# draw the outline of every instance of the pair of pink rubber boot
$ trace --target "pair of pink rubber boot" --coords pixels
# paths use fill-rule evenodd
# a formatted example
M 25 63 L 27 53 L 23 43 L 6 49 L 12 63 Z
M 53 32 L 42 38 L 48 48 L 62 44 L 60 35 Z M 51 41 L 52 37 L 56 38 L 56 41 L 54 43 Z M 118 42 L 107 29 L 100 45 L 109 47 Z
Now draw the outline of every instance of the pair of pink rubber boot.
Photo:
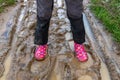
M 88 58 L 87 52 L 86 52 L 83 44 L 80 44 L 74 43 L 74 49 L 76 58 L 81 62 L 85 62 L 89 59 Z M 35 53 L 34 55 L 37 60 L 44 60 L 46 58 L 47 54 L 47 48 L 48 48 L 47 44 L 45 45 L 41 45 L 36 48 Z

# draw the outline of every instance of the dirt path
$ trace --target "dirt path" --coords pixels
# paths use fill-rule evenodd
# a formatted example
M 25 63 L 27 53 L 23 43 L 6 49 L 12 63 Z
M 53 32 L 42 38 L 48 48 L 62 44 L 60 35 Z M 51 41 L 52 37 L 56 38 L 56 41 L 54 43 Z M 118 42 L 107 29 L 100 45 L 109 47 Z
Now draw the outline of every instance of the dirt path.
M 106 57 L 104 57 L 104 54 L 98 41 L 97 40 L 96 35 L 92 34 L 94 33 L 91 29 L 90 25 L 86 22 L 87 20 L 85 14 L 84 17 L 85 27 L 87 32 L 86 41 L 85 43 L 86 49 L 89 55 L 89 60 L 85 63 L 81 63 L 77 61 L 73 54 L 73 40 L 71 36 L 70 24 L 69 21 L 66 16 L 65 7 L 63 0 L 55 0 L 53 16 L 51 20 L 49 32 L 49 42 L 48 40 L 49 47 L 48 51 L 49 55 L 46 60 L 45 60 L 41 62 L 35 60 L 33 56 L 34 45 L 33 41 L 34 37 L 33 35 L 35 27 L 36 21 L 36 2 L 33 0 L 29 1 L 25 0 L 21 4 L 16 7 L 15 6 L 14 13 L 11 17 L 9 21 L 7 22 L 6 31 L 1 35 L 0 44 L 0 80 L 118 80 L 120 79 L 118 71 L 115 71 L 120 67 L 116 66 L 116 62 L 113 63 L 115 64 L 107 64 L 114 60 L 114 58 L 111 59 L 110 55 L 109 57 L 107 58 L 112 60 L 106 60 Z M 86 8 L 85 10 L 86 14 L 89 13 Z M 114 71 L 114 76 L 111 71 Z M 111 66 L 114 68 L 109 67 L 107 66 Z M 89 15 L 86 16 L 89 17 Z
M 13 10 L 16 5 L 6 8 L 4 12 L 2 13 L 0 13 L 0 27 L 1 25 L 0 30 L 0 35 L 2 35 L 2 34 L 6 29 L 6 25 L 9 19 L 13 12 Z

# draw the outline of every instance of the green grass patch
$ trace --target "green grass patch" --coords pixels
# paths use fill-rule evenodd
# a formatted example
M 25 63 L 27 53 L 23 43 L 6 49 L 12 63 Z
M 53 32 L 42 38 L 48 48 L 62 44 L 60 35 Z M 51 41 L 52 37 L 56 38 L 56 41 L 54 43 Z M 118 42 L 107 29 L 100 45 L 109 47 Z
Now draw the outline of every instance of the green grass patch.
M 14 2 L 17 0 L 0 0 L 0 13 L 4 11 L 5 7 L 10 6 L 16 3 Z
M 104 24 L 102 25 L 105 25 L 106 29 L 111 33 L 115 41 L 119 42 L 120 44 L 120 0 L 91 0 L 92 5 L 91 3 L 91 9 L 92 11 L 99 20 L 102 20 L 100 21 Z

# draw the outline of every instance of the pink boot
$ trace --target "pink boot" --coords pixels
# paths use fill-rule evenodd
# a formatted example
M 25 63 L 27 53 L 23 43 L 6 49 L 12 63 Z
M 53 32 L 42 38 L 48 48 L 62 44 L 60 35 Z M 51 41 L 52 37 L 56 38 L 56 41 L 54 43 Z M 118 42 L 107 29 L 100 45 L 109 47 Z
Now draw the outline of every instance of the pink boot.
M 34 56 L 37 60 L 41 60 L 45 59 L 45 58 L 47 54 L 47 45 L 40 45 L 36 48 Z
M 81 44 L 74 43 L 74 47 L 76 55 L 76 57 L 79 61 L 84 62 L 86 62 L 88 60 L 88 56 L 86 50 L 85 52 L 84 46 L 85 45 Z

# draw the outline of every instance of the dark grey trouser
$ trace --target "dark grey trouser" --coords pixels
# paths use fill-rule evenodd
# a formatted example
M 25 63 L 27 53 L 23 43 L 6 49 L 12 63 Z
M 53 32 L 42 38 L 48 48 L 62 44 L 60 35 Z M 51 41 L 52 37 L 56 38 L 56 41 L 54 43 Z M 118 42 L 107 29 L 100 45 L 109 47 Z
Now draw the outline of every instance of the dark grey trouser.
M 37 0 L 37 24 L 36 28 L 35 35 L 34 43 L 38 45 L 42 45 L 47 44 L 48 40 L 48 36 L 49 24 L 52 14 L 53 6 L 54 1 L 52 0 Z M 82 15 L 83 9 L 83 3 L 82 5 L 83 0 L 65 0 L 67 8 L 67 15 L 69 19 L 71 24 L 71 28 L 73 35 L 73 39 L 76 43 L 83 44 L 81 43 L 85 42 L 85 31 L 83 23 Z

